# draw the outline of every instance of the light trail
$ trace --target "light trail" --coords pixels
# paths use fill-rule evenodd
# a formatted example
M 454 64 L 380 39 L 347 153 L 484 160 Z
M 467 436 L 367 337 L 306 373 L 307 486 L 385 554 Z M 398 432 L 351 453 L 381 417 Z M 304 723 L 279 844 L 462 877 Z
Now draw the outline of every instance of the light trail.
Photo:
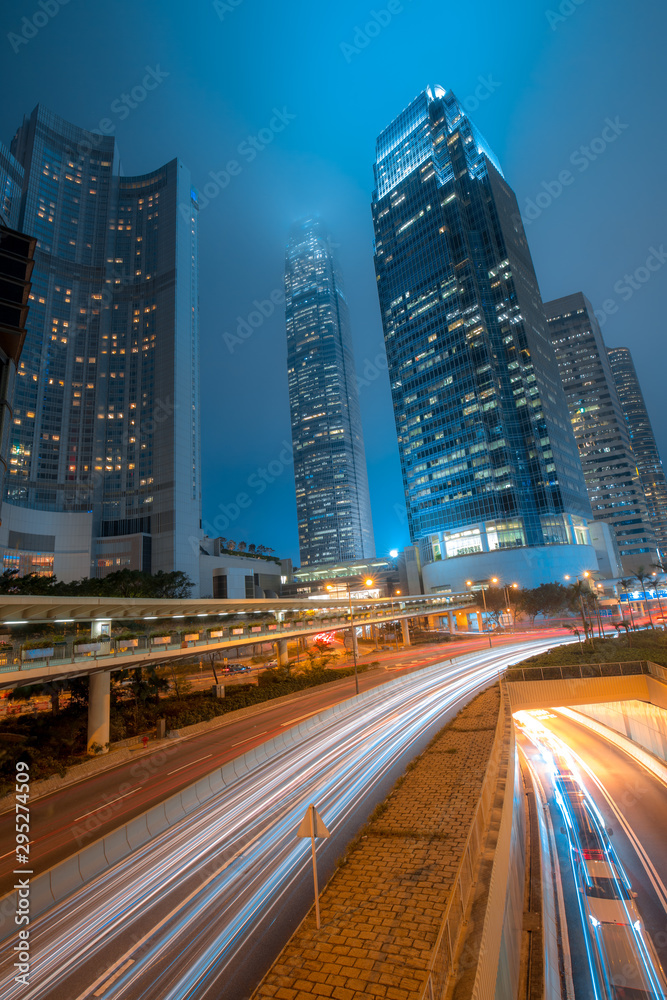
M 384 685 L 363 701 L 349 700 L 346 713 L 314 722 L 299 744 L 286 747 L 124 860 L 109 869 L 30 925 L 31 987 L 13 983 L 11 949 L 16 939 L 8 940 L 0 965 L 3 975 L 2 1000 L 44 1000 L 57 994 L 89 998 L 103 986 L 105 1000 L 132 996 L 168 1000 L 225 996 L 222 974 L 264 914 L 297 881 L 308 864 L 309 843 L 296 839 L 296 830 L 308 803 L 315 802 L 333 835 L 401 756 L 455 704 L 494 679 L 500 670 L 555 643 L 548 639 L 474 654 L 449 664 L 437 664 L 410 675 L 410 686 Z
M 604 818 L 582 781 L 579 769 L 583 770 L 602 792 L 611 805 L 612 801 L 591 768 L 569 745 L 542 722 L 548 712 L 515 712 L 516 722 L 541 754 L 553 784 L 555 800 L 565 820 L 572 873 L 577 890 L 576 896 L 593 990 L 597 1000 L 616 1000 L 633 978 L 638 985 L 630 991 L 638 998 L 664 998 L 666 985 L 663 972 L 652 944 L 645 934 L 628 877 L 609 839 Z M 588 869 L 602 868 L 606 877 L 596 879 Z M 605 882 L 612 883 L 608 889 L 601 888 Z M 625 963 L 618 961 L 624 951 Z M 618 964 L 624 964 L 619 974 Z

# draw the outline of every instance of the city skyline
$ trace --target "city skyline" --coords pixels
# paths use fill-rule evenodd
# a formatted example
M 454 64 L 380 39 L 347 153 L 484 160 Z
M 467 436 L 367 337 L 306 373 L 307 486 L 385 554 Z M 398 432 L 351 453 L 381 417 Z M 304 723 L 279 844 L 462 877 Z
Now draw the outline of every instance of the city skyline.
M 654 151 L 632 206 L 617 196 L 630 172 L 637 138 L 655 116 L 659 76 L 650 55 L 665 15 L 661 10 L 632 19 L 619 3 L 608 20 L 586 4 L 555 25 L 525 2 L 505 23 L 487 7 L 488 31 L 480 31 L 473 12 L 456 11 L 446 29 L 476 33 L 475 57 L 452 46 L 444 75 L 441 48 L 422 34 L 423 16 L 409 6 L 363 49 L 342 51 L 370 16 L 361 3 L 334 14 L 324 39 L 320 17 L 305 7 L 281 20 L 269 9 L 259 26 L 252 24 L 249 6 L 242 4 L 221 20 L 212 4 L 194 20 L 179 16 L 167 24 L 154 9 L 128 10 L 137 21 L 133 33 L 122 30 L 124 4 L 113 13 L 64 7 L 32 40 L 13 51 L 9 41 L 2 71 L 13 93 L 21 92 L 20 106 L 8 101 L 0 112 L 0 134 L 9 139 L 23 110 L 44 99 L 62 118 L 118 136 L 127 174 L 143 174 L 176 155 L 185 157 L 200 193 L 202 340 L 208 362 L 203 368 L 204 520 L 210 522 L 244 490 L 253 500 L 223 531 L 230 537 L 264 542 L 296 560 L 297 536 L 290 463 L 279 459 L 290 431 L 287 389 L 274 383 L 285 360 L 280 306 L 248 333 L 247 318 L 281 288 L 283 232 L 291 219 L 316 208 L 334 223 L 352 314 L 378 553 L 407 542 L 406 526 L 395 511 L 403 501 L 396 444 L 387 434 L 391 411 L 372 268 L 371 226 L 368 212 L 373 140 L 398 107 L 404 107 L 430 78 L 439 78 L 467 103 L 513 181 L 544 297 L 554 297 L 583 285 L 601 316 L 607 345 L 623 344 L 629 328 L 636 332 L 635 360 L 661 450 L 665 451 L 665 424 L 660 418 L 660 366 L 654 363 L 661 336 L 660 273 L 645 282 L 642 268 L 653 247 L 661 252 L 661 230 L 647 206 L 657 198 L 664 135 L 654 134 Z M 363 110 L 354 99 L 399 52 L 403 72 L 375 89 L 370 109 Z M 73 29 L 106 34 L 109 44 L 93 54 L 72 42 Z M 305 93 L 302 74 L 315 69 L 314 54 L 333 87 Z M 269 467 L 283 469 L 260 495 L 247 489 L 248 478 Z M 10 1 L 5 14 L 8 32 L 20 29 L 24 9 Z M 584 73 L 563 83 L 561 65 L 584 58 Z M 275 412 L 268 428 L 256 400 L 272 399 Z M 236 429 L 219 449 L 219 418 Z M 523 58 L 521 73 L 505 57 L 518 46 Z M 75 66 L 86 87 L 74 85 L 62 66 Z M 251 29 L 256 60 L 238 43 Z M 636 64 L 621 57 L 632 46 L 646 55 Z M 291 66 L 277 71 L 285 50 L 294 53 Z M 310 35 L 318 41 L 313 50 L 303 43 Z M 227 347 L 225 332 L 241 341 Z

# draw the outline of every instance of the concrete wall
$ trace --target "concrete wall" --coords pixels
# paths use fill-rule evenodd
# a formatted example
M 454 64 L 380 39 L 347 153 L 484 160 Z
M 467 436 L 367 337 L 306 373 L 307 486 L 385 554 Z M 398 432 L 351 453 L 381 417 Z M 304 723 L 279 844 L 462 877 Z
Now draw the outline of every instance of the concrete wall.
M 0 533 L 0 553 L 4 556 L 20 553 L 31 554 L 53 555 L 53 571 L 59 580 L 67 582 L 89 576 L 91 572 L 93 513 L 63 513 L 24 508 L 3 503 L 1 512 Z M 53 540 L 47 544 L 48 538 Z
M 249 557 L 242 554 L 237 555 L 222 553 L 218 555 L 210 554 L 201 554 L 199 560 L 199 570 L 200 592 L 203 597 L 212 597 L 214 593 L 213 584 L 213 576 L 227 576 L 227 599 L 246 599 L 245 577 L 260 574 L 260 587 L 263 593 L 256 595 L 261 598 L 267 590 L 279 596 L 281 589 L 281 564 L 267 560 Z
M 584 705 L 579 707 L 579 712 L 607 726 L 636 743 L 664 761 L 667 761 L 667 710 L 640 700 L 623 702 L 611 702 L 595 705 Z
M 466 579 L 480 581 L 498 577 L 501 585 L 517 582 L 521 588 L 533 588 L 544 582 L 562 581 L 567 573 L 573 578 L 586 570 L 595 571 L 598 565 L 595 550 L 591 545 L 552 545 L 546 546 L 496 550 L 449 558 L 427 563 L 422 566 L 422 575 L 425 593 L 431 593 L 448 584 L 454 592 L 466 591 Z

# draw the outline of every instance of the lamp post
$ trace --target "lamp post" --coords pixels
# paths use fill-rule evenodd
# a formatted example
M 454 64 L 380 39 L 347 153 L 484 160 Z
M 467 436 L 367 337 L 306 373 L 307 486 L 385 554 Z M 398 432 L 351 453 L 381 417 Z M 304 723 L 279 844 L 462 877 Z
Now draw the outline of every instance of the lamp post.
M 356 694 L 359 695 L 359 687 L 357 665 L 357 649 L 355 629 L 351 597 L 351 586 L 349 582 L 345 584 L 348 597 L 351 628 L 352 648 L 354 665 L 355 687 Z M 364 581 L 366 587 L 371 587 L 375 581 L 369 578 Z M 332 591 L 335 589 L 333 584 L 326 584 L 326 591 Z
M 485 587 L 483 582 L 480 587 L 482 594 L 483 599 L 484 615 L 488 614 L 487 609 L 485 594 Z M 491 583 L 498 583 L 498 578 L 494 577 L 489 581 L 487 581 L 487 586 Z M 473 585 L 473 581 L 467 579 L 466 584 L 467 586 L 472 587 Z M 490 648 L 493 648 L 492 640 L 490 635 L 488 636 Z
M 504 594 L 507 608 L 507 613 L 511 615 L 511 605 L 509 593 L 509 585 L 503 585 Z M 512 589 L 517 589 L 519 584 L 513 583 L 511 586 Z
M 394 612 L 393 597 L 401 595 L 401 591 L 402 590 L 398 589 L 394 592 L 392 592 L 391 599 L 392 617 L 394 616 Z M 394 619 L 393 625 L 394 631 L 395 647 L 398 652 L 397 622 Z

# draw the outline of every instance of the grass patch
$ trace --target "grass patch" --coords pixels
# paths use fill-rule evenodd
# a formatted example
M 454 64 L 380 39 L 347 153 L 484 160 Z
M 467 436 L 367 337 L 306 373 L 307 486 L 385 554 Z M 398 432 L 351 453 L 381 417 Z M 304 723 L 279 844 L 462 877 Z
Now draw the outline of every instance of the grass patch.
M 570 665 L 588 663 L 624 662 L 638 660 L 651 661 L 667 667 L 667 633 L 660 631 L 647 631 L 617 638 L 595 639 L 592 648 L 590 642 L 583 644 L 570 644 L 558 647 L 520 662 L 515 666 L 526 668 L 534 667 Z

